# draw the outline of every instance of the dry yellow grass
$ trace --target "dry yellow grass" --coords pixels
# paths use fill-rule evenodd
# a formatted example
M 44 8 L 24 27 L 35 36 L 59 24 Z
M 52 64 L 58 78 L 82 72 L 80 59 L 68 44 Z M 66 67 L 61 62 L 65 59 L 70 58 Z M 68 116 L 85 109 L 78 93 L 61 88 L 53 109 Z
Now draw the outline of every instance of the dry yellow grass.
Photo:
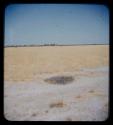
M 94 68 L 96 67 L 109 65 L 109 45 L 89 45 L 87 46 L 63 46 L 37 47 L 18 47 L 16 48 L 12 47 L 6 48 L 4 49 L 5 53 L 4 58 L 4 77 L 6 81 L 27 81 L 32 80 L 36 77 L 34 76 L 45 73 L 70 72 L 72 72 L 78 70 L 82 68 Z

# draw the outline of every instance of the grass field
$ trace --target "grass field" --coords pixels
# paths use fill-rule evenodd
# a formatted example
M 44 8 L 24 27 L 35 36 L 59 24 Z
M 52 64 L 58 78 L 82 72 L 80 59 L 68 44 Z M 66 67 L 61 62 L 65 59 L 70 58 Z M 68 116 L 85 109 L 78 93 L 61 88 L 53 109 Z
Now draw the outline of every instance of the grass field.
M 37 47 L 16 47 L 18 48 L 13 47 L 5 48 L 4 65 L 4 77 L 6 81 L 27 81 L 34 80 L 36 77 L 37 76 L 44 73 L 55 73 L 72 72 L 78 70 L 79 70 L 82 68 L 92 68 L 109 65 L 109 46 L 107 45 L 86 45 L 82 46 L 53 46 Z

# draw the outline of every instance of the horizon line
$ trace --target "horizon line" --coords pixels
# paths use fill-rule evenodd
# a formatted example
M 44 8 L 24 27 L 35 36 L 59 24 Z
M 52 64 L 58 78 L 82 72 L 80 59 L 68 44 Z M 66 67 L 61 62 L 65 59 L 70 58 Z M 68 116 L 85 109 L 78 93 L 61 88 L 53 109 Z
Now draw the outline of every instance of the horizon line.
M 73 46 L 86 45 L 109 45 L 109 43 L 105 44 L 107 43 L 103 44 L 37 44 L 23 45 L 6 45 L 3 47 L 38 47 L 51 46 Z

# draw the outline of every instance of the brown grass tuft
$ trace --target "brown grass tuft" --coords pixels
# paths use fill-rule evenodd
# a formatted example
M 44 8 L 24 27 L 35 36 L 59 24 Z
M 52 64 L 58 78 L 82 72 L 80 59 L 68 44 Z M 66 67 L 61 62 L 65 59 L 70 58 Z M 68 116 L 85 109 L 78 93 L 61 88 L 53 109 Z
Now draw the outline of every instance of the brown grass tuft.
M 53 107 L 61 108 L 65 106 L 63 105 L 65 105 L 63 101 L 59 101 L 59 102 L 52 103 L 50 104 L 50 108 L 55 108 Z
M 66 84 L 73 81 L 75 79 L 71 76 L 53 76 L 55 77 L 48 78 L 43 81 L 54 84 Z

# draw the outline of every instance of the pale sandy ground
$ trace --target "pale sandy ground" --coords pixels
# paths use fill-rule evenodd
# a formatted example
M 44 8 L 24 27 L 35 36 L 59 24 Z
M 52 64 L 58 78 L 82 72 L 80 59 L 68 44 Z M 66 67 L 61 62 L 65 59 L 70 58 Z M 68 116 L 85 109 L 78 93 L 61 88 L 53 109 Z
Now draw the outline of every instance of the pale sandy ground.
M 48 77 L 54 76 L 57 74 L 49 75 L 43 75 L 43 79 L 41 80 L 38 80 L 34 82 L 29 83 L 29 84 L 24 82 L 19 84 L 5 83 L 4 104 L 4 114 L 6 119 L 13 121 L 19 121 L 23 120 L 32 121 L 103 121 L 107 119 L 108 115 L 108 106 L 109 102 L 108 97 L 109 90 L 108 89 L 109 84 L 108 67 L 103 67 L 103 68 L 83 70 L 78 72 L 69 73 L 69 72 L 63 74 L 68 75 L 72 75 L 75 79 L 73 82 L 66 85 L 60 85 L 45 83 L 43 80 L 44 79 Z M 58 102 L 62 102 L 65 104 L 61 107 L 50 107 L 50 105 L 56 103 L 60 103 Z

